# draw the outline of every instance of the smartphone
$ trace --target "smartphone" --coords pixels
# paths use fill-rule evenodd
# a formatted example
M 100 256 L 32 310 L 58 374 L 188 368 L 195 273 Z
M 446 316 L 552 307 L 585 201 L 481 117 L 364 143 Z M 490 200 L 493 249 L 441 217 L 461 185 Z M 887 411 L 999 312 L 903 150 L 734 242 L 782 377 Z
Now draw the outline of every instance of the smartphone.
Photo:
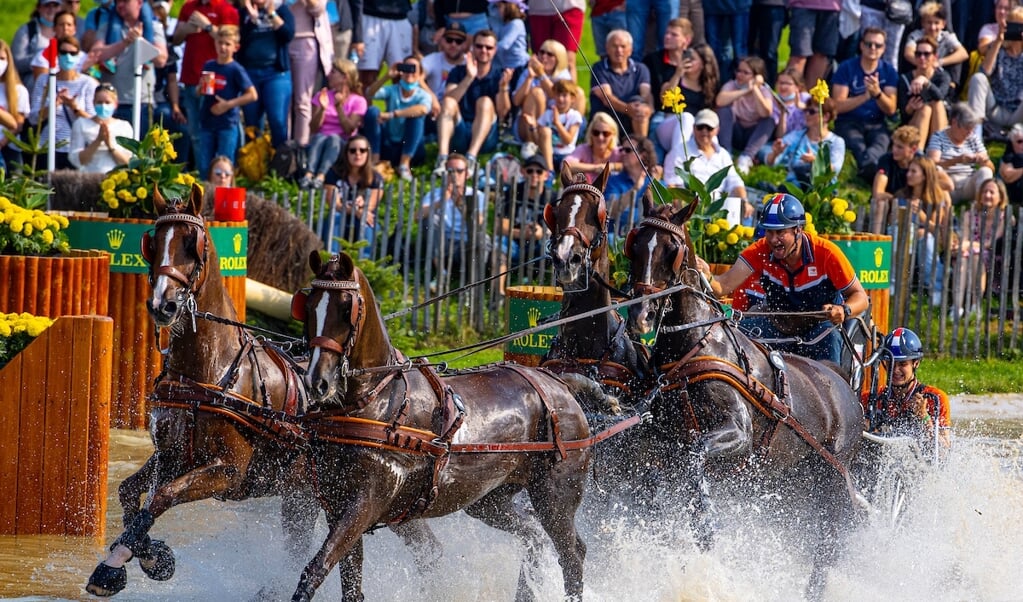
M 1015 22 L 1007 22 L 1004 38 L 1007 41 L 1023 41 L 1023 23 Z
M 396 65 L 397 72 L 401 73 L 416 73 L 416 65 L 408 63 L 400 63 Z
M 683 57 L 683 61 L 689 61 L 695 58 L 695 51 L 691 48 L 686 48 L 683 52 L 682 59 Z

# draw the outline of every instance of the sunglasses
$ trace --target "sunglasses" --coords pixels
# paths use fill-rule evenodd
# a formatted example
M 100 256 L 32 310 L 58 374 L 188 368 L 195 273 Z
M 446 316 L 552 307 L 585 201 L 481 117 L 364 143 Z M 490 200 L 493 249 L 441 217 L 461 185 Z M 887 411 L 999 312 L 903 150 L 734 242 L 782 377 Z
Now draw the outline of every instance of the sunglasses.
M 705 124 L 699 124 L 694 126 L 696 130 L 701 131 L 711 131 L 714 129 L 712 126 Z
M 474 43 L 475 48 L 479 50 L 484 50 L 491 51 L 495 50 L 496 46 L 492 46 L 483 44 L 476 43 L 475 45 Z
M 923 51 L 917 51 L 914 53 L 916 57 L 929 57 L 935 54 L 933 53 L 935 52 Z
M 537 57 L 538 56 L 555 56 L 554 53 L 544 49 L 541 49 L 536 52 Z
M 883 43 L 872 42 L 868 42 L 864 41 L 862 43 L 864 47 L 872 49 L 877 49 L 884 48 L 885 44 Z
M 234 175 L 233 172 L 220 169 L 214 169 L 213 174 L 218 177 L 231 177 Z
M 449 44 L 461 44 L 464 40 L 459 38 L 445 37 L 444 36 L 444 41 Z
M 592 134 L 593 136 L 603 138 L 612 136 L 612 133 L 608 131 L 593 131 Z
M 541 175 L 545 173 L 545 171 L 541 169 L 537 168 L 530 168 L 525 170 L 525 173 L 529 175 Z
M 348 149 L 348 154 L 359 154 L 368 153 L 369 148 L 365 147 L 352 147 Z
M 468 168 L 457 168 L 449 167 L 448 169 L 447 167 L 447 172 L 451 174 L 461 174 L 466 172 Z
M 804 109 L 804 114 L 807 115 L 816 115 L 820 113 L 821 112 L 817 109 Z

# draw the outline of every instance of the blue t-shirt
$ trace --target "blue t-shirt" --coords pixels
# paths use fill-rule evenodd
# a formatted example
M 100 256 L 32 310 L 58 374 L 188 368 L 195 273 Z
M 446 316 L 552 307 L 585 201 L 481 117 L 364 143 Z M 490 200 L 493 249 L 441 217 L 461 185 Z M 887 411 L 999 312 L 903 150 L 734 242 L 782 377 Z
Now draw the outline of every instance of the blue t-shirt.
M 470 85 L 463 96 L 459 104 L 461 115 L 463 121 L 473 121 L 475 117 L 475 108 L 477 100 L 485 96 L 495 100 L 500 90 L 500 82 L 503 71 L 495 65 L 491 66 L 489 73 L 483 78 L 477 77 Z M 453 68 L 449 74 L 446 84 L 448 87 L 459 84 L 467 75 L 465 65 L 460 65 Z
M 861 95 L 866 92 L 865 79 L 866 74 L 861 66 L 860 57 L 853 57 L 840 64 L 833 78 L 833 85 L 843 85 L 849 88 L 849 98 Z M 847 121 L 863 123 L 879 123 L 885 121 L 885 115 L 881 110 L 875 100 L 871 98 L 860 106 L 848 112 L 843 113 L 837 116 L 836 121 L 843 122 Z M 886 88 L 897 88 L 899 79 L 897 71 L 888 62 L 880 61 L 878 67 L 879 84 L 882 90 Z
M 202 71 L 211 71 L 215 73 L 215 95 L 203 96 L 201 100 L 201 125 L 204 129 L 217 131 L 238 126 L 240 119 L 240 109 L 236 107 L 218 116 L 212 115 L 211 108 L 217 96 L 224 100 L 230 100 L 238 97 L 253 85 L 245 69 L 236 60 L 226 64 L 221 64 L 214 60 L 209 60 L 203 66 Z
M 402 96 L 399 85 L 391 84 L 379 89 L 374 96 L 374 100 L 385 100 L 386 111 L 391 112 L 418 105 L 425 107 L 428 112 L 431 108 L 432 101 L 430 96 L 421 86 L 417 86 L 412 95 L 407 98 Z M 407 118 L 401 117 L 394 117 L 386 123 L 386 136 L 388 140 L 394 142 L 401 141 L 404 135 L 404 126 Z
M 603 84 L 609 84 L 614 96 L 620 100 L 627 103 L 635 96 L 639 95 L 639 89 L 642 84 L 650 84 L 651 79 L 648 67 L 642 63 L 634 61 L 630 58 L 625 72 L 620 74 L 611 70 L 608 60 L 604 58 L 592 67 L 591 89 Z M 612 109 L 605 104 L 603 94 L 594 94 L 590 92 L 590 118 L 597 112 L 604 112 L 611 113 Z M 626 118 L 626 127 L 630 127 Z

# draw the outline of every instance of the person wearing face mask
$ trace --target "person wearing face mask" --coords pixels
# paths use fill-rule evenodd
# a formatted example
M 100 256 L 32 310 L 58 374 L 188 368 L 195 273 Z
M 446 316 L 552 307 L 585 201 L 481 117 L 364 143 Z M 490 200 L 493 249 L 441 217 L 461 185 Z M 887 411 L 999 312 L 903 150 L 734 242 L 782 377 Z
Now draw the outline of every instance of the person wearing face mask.
M 13 166 L 21 163 L 21 153 L 15 145 L 9 143 L 6 133 L 8 131 L 16 134 L 20 132 L 30 111 L 29 94 L 26 88 L 21 82 L 16 70 L 13 66 L 13 57 L 10 48 L 4 40 L 0 39 L 0 129 L 0 164 L 9 174 Z
M 94 96 L 95 115 L 92 119 L 82 118 L 75 121 L 72 128 L 68 154 L 70 162 L 82 172 L 91 173 L 105 173 L 120 165 L 125 165 L 132 157 L 131 153 L 117 142 L 118 137 L 133 138 L 132 126 L 126 121 L 112 117 L 118 105 L 116 90 L 110 84 L 100 84 L 96 89 Z
M 412 180 L 411 164 L 421 165 L 425 159 L 424 133 L 426 116 L 436 100 L 426 83 L 419 59 L 410 55 L 403 62 L 391 67 L 388 74 L 371 85 L 366 92 L 367 97 L 385 100 L 386 111 L 372 105 L 367 110 L 364 121 L 364 129 L 374 153 L 375 161 L 385 160 L 398 165 L 398 176 L 407 182 Z M 398 80 L 396 84 L 384 85 L 387 81 Z
M 58 39 L 58 72 L 56 76 L 56 122 L 52 124 L 47 123 L 49 112 L 48 78 L 41 78 L 36 81 L 31 94 L 29 121 L 32 125 L 45 124 L 40 134 L 40 140 L 48 140 L 48 128 L 52 125 L 55 129 L 55 138 L 58 145 L 56 149 L 56 169 L 74 168 L 68 157 L 67 146 L 59 146 L 62 142 L 66 144 L 70 142 L 72 126 L 76 120 L 83 118 L 89 119 L 95 114 L 93 101 L 96 89 L 99 84 L 94 78 L 79 73 L 77 69 L 80 59 L 80 46 L 77 38 L 69 36 Z
M 39 0 L 28 22 L 20 26 L 15 33 L 11 46 L 17 71 L 22 80 L 30 90 L 34 84 L 31 64 L 34 56 L 49 45 L 51 39 L 55 37 L 54 24 L 55 17 L 61 8 L 61 0 Z

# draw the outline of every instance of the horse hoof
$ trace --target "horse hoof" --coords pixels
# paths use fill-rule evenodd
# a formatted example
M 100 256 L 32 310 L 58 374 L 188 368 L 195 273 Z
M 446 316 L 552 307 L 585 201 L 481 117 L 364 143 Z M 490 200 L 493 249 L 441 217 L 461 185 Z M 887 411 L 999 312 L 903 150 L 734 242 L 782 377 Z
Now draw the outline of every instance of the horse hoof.
M 145 574 L 151 579 L 158 581 L 165 581 L 170 579 L 174 575 L 175 569 L 175 559 L 172 549 L 162 541 L 154 540 L 150 542 L 148 558 L 139 557 L 139 564 Z
M 125 588 L 127 579 L 126 574 L 126 570 L 123 566 L 115 568 L 101 562 L 96 568 L 91 575 L 87 586 L 86 591 L 96 596 L 104 597 L 108 597 L 116 594 Z

